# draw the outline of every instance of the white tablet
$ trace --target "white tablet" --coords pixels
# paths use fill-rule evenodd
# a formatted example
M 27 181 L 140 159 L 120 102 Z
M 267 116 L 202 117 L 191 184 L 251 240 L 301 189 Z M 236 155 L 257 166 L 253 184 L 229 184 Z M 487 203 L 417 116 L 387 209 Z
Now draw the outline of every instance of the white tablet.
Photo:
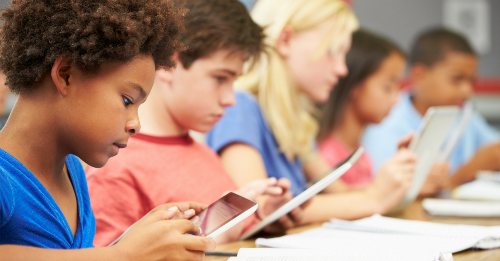
M 362 154 L 364 150 L 361 146 L 355 152 L 342 162 L 337 165 L 328 173 L 320 179 L 316 181 L 313 181 L 309 188 L 308 188 L 300 194 L 285 204 L 270 215 L 264 219 L 258 224 L 239 238 L 239 240 L 244 240 L 252 236 L 262 230 L 263 228 L 277 220 L 305 202 L 309 199 L 323 190 L 329 185 L 336 180 L 351 168 L 353 164 L 357 161 Z
M 474 106 L 472 102 L 468 100 L 462 108 L 459 117 L 458 123 L 453 129 L 448 136 L 438 156 L 438 160 L 443 162 L 448 161 L 452 153 L 458 142 L 467 128 L 469 122 L 474 112 Z
M 245 219 L 257 210 L 258 205 L 257 203 L 235 193 L 230 192 L 209 206 L 197 215 L 189 219 L 202 229 L 202 234 L 199 236 L 205 236 L 210 238 L 214 238 Z
M 410 204 L 411 204 L 418 195 L 433 165 L 448 134 L 454 125 L 460 112 L 459 106 L 440 106 L 438 107 L 432 107 L 428 109 L 420 126 L 420 129 L 410 143 L 409 148 L 412 151 L 417 155 L 417 160 L 413 177 L 412 185 L 401 202 L 392 210 L 392 213 L 398 212 L 404 209 Z

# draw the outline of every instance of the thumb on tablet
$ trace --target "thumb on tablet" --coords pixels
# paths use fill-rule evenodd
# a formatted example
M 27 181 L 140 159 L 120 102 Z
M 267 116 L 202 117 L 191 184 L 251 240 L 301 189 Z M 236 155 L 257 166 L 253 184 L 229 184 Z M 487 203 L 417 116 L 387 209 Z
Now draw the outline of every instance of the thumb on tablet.
M 175 220 L 170 222 L 176 222 L 176 223 L 173 227 L 177 228 L 177 230 L 183 234 L 201 235 L 202 233 L 202 231 L 200 227 L 199 227 L 194 223 L 188 220 Z

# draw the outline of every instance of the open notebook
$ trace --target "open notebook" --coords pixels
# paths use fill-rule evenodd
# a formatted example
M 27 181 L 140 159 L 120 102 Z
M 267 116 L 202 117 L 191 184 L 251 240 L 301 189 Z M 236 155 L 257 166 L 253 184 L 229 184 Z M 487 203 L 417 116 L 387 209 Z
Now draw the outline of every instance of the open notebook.
M 471 248 L 482 249 L 488 249 L 500 247 L 500 227 L 491 227 L 460 225 L 451 225 L 391 218 L 375 215 L 371 217 L 354 221 L 347 221 L 334 219 L 330 222 L 326 223 L 320 228 L 307 231 L 302 233 L 269 239 L 257 239 L 256 244 L 260 246 L 280 248 L 295 248 L 323 250 L 327 249 L 334 252 L 345 253 L 364 252 L 373 254 L 374 260 L 397 260 L 401 255 L 410 254 L 403 260 L 433 260 L 426 257 L 439 256 L 440 253 L 454 253 Z M 378 258 L 378 254 L 390 254 L 390 259 Z M 413 257 L 426 254 L 421 259 Z
M 451 254 L 440 255 L 435 257 L 425 253 L 411 252 L 392 254 L 385 249 L 380 249 L 379 251 L 370 253 L 368 252 L 357 251 L 348 253 L 344 251 L 340 252 L 336 252 L 328 250 L 294 249 L 259 248 L 243 248 L 238 251 L 237 257 L 231 257 L 228 261 L 308 261 L 312 260 L 317 261 L 340 261 L 374 261 L 378 260 L 391 261 L 402 261 L 411 260 L 407 258 L 410 256 L 415 260 L 444 261 L 453 261 Z

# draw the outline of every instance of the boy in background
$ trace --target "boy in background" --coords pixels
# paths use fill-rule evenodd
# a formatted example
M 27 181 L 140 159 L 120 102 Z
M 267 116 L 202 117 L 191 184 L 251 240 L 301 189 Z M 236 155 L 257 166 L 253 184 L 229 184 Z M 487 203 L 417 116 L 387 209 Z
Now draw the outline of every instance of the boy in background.
M 113 247 L 93 248 L 95 221 L 92 211 L 84 172 L 78 157 L 93 167 L 100 167 L 125 147 L 130 136 L 139 132 L 138 106 L 145 101 L 154 82 L 156 68 L 173 66 L 170 56 L 183 46 L 175 39 L 180 31 L 184 10 L 174 7 L 170 1 L 156 0 L 121 1 L 117 0 L 43 0 L 14 0 L 1 14 L 0 68 L 6 76 L 7 84 L 19 97 L 7 123 L 0 133 L 0 260 L 87 260 L 203 260 L 204 252 L 215 248 L 215 241 L 205 237 L 188 236 L 184 233 L 200 234 L 199 228 L 187 220 L 169 220 L 174 217 L 187 218 L 201 211 L 206 205 L 195 203 L 176 203 L 160 206 L 139 222 Z
M 373 157 L 377 169 L 383 161 L 395 153 L 397 141 L 401 136 L 417 130 L 428 108 L 432 106 L 442 106 L 453 105 L 462 106 L 473 93 L 473 84 L 476 77 L 479 62 L 476 54 L 466 39 L 462 36 L 446 29 L 433 29 L 419 35 L 412 48 L 410 56 L 410 77 L 413 84 L 412 92 L 402 94 L 399 103 L 394 107 L 389 115 L 381 124 L 370 126 L 365 134 L 363 142 Z M 446 183 L 446 178 L 441 186 L 446 184 L 452 188 L 475 178 L 477 170 L 500 170 L 500 152 L 499 133 L 492 127 L 488 125 L 486 121 L 479 113 L 475 112 L 451 155 L 449 161 L 451 176 Z
M 159 205 L 184 199 L 210 204 L 220 198 L 225 192 L 237 190 L 238 194 L 254 200 L 263 193 L 275 195 L 265 206 L 291 198 L 291 194 L 281 194 L 291 185 L 285 180 L 268 179 L 256 181 L 239 189 L 226 172 L 216 153 L 207 146 L 194 141 L 189 134 L 189 130 L 207 132 L 224 114 L 225 107 L 234 105 L 233 83 L 242 72 L 244 63 L 247 59 L 255 59 L 261 53 L 263 34 L 261 28 L 253 22 L 245 7 L 236 0 L 188 0 L 184 3 L 189 10 L 184 19 L 185 30 L 181 35 L 180 39 L 187 47 L 186 51 L 174 53 L 173 59 L 177 64 L 175 69 L 167 70 L 161 69 L 157 71 L 154 87 L 148 100 L 139 110 L 142 126 L 140 133 L 130 139 L 127 149 L 118 156 L 110 160 L 106 166 L 100 169 L 88 168 L 87 173 L 91 201 L 95 212 L 97 227 L 94 244 L 98 246 L 107 245 L 148 212 Z M 240 236 L 243 228 L 243 222 L 216 239 L 217 244 L 235 240 Z M 182 1 L 173 1 L 177 4 Z

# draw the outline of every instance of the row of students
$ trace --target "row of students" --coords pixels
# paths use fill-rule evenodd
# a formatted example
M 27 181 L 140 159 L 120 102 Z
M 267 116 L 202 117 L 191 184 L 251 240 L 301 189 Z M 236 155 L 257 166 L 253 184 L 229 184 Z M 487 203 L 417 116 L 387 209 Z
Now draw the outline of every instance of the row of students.
M 232 0 L 206 2 L 194 0 L 187 4 L 191 11 L 180 20 L 180 12 L 170 3 L 153 6 L 153 2 L 134 5 L 112 2 L 43 5 L 20 1 L 4 12 L 3 42 L 2 49 L 2 67 L 5 71 L 9 87 L 20 94 L 18 102 L 5 129 L 0 134 L 3 158 L 2 184 L 7 184 L 10 189 L 2 191 L 2 238 L 2 252 L 8 260 L 37 258 L 58 259 L 151 259 L 155 257 L 175 259 L 198 259 L 215 245 L 209 238 L 183 236 L 185 232 L 199 233 L 198 228 L 185 220 L 202 210 L 207 205 L 192 202 L 158 205 L 166 201 L 190 199 L 185 188 L 192 186 L 199 194 L 199 201 L 211 202 L 225 191 L 237 189 L 222 168 L 217 158 L 201 145 L 193 142 L 186 134 L 188 130 L 207 131 L 220 118 L 223 108 L 233 104 L 232 83 L 242 70 L 244 62 L 261 52 L 262 31 L 252 21 L 241 4 Z M 349 47 L 350 35 L 357 25 L 353 14 L 343 2 L 323 1 L 316 4 L 298 3 L 286 19 L 309 16 L 320 10 L 326 11 L 317 20 L 305 24 L 299 18 L 294 26 L 302 24 L 305 28 L 286 27 L 285 44 L 301 39 L 289 54 L 295 57 L 304 50 L 309 51 L 294 64 L 304 63 L 315 68 L 326 66 L 316 84 L 320 83 L 320 96 L 325 96 L 340 76 L 346 75 L 344 57 Z M 138 107 L 146 99 L 154 82 L 153 98 L 139 114 L 145 115 L 145 133 L 131 140 L 129 151 L 132 156 L 124 155 L 122 162 L 139 164 L 109 165 L 112 170 L 123 167 L 116 176 L 89 172 L 91 192 L 103 239 L 99 244 L 104 245 L 137 220 L 131 230 L 114 247 L 77 251 L 62 252 L 32 248 L 26 246 L 69 249 L 87 248 L 92 246 L 95 225 L 83 172 L 74 154 L 93 167 L 101 167 L 125 145 L 129 137 L 139 132 Z M 260 215 L 266 215 L 291 198 L 298 190 L 285 179 L 262 179 L 240 186 L 238 192 L 252 198 L 267 193 Z M 332 213 L 322 213 L 313 200 L 313 212 L 298 208 L 280 220 L 280 226 L 287 227 L 302 223 L 328 219 Z M 48 26 L 48 44 L 34 41 L 38 45 L 30 47 L 46 51 L 23 53 L 31 48 L 20 44 L 22 23 L 27 20 L 34 33 L 40 31 L 40 27 Z M 331 204 L 351 199 L 360 202 L 389 189 L 380 186 L 378 190 L 324 197 Z M 186 25 L 186 34 L 179 37 L 188 48 L 184 52 L 174 38 L 180 27 L 180 21 Z M 278 152 L 298 166 L 302 154 Z M 241 226 L 227 233 L 221 242 L 233 239 L 243 231 Z M 296 107 L 303 118 L 314 126 L 314 119 L 300 107 Z M 55 18 L 40 23 L 33 14 L 36 10 L 42 17 Z M 128 28 L 127 33 L 110 31 L 109 23 L 118 28 Z M 183 169 L 186 165 L 174 156 L 187 159 L 193 169 Z M 303 89 L 312 96 L 317 95 L 311 84 Z M 383 210 L 372 208 L 366 213 L 355 213 L 359 217 Z M 72 10 L 77 16 L 60 16 L 67 9 Z M 217 22 L 215 13 L 221 23 L 214 33 L 209 31 Z M 152 9 L 145 13 L 137 10 L 142 4 Z M 169 56 L 180 66 L 173 69 L 165 68 L 172 65 Z M 165 171 L 170 175 L 153 174 L 152 170 Z M 192 93 L 204 92 L 202 96 L 194 100 Z M 165 15 L 145 17 L 148 13 L 161 13 Z M 54 32 L 76 33 L 64 37 Z M 314 39 L 312 46 L 305 43 L 305 38 Z M 313 7 L 301 13 L 301 5 Z M 279 9 L 287 3 L 281 1 L 274 8 Z M 208 26 L 205 30 L 196 30 L 200 24 Z M 150 20 L 156 27 L 140 22 Z M 307 140 L 312 132 L 306 131 L 304 136 Z M 122 21 L 113 17 L 130 17 Z M 167 159 L 165 166 L 156 164 Z M 232 10 L 227 17 L 222 11 Z M 55 59 L 39 59 L 46 55 Z M 33 212 L 38 214 L 31 216 L 24 215 Z M 92 19 L 92 29 L 87 26 Z M 281 78 L 285 82 L 293 79 Z
M 12 7 L 3 14 L 2 43 L 0 65 L 6 72 L 9 87 L 21 95 L 6 128 L 0 134 L 2 161 L 1 184 L 7 184 L 11 190 L 2 190 L 0 214 L 0 232 L 2 240 L 0 248 L 8 260 L 45 256 L 49 260 L 99 260 L 103 259 L 146 260 L 202 259 L 204 251 L 213 249 L 215 243 L 208 238 L 184 236 L 186 232 L 198 233 L 200 229 L 187 220 L 229 190 L 261 202 L 258 213 L 218 238 L 217 243 L 232 241 L 258 219 L 266 216 L 305 188 L 307 179 L 315 179 L 330 167 L 319 155 L 314 141 L 319 122 L 312 116 L 313 104 L 327 101 L 332 89 L 347 92 L 339 122 L 332 125 L 338 131 L 327 129 L 325 137 L 341 139 L 346 128 L 356 132 L 344 144 L 359 144 L 359 134 L 367 123 L 380 121 L 394 102 L 397 83 L 405 63 L 403 52 L 390 42 L 363 31 L 354 34 L 346 66 L 345 56 L 351 45 L 351 35 L 357 28 L 356 18 L 344 2 L 327 0 L 290 2 L 285 0 L 259 1 L 252 14 L 253 22 L 243 5 L 235 0 L 185 0 L 189 12 L 181 17 L 180 1 L 144 1 L 133 4 L 116 2 L 37 4 L 27 1 L 13 1 Z M 335 183 L 309 203 L 296 209 L 268 229 L 281 229 L 305 223 L 323 221 L 333 217 L 352 219 L 389 211 L 403 196 L 410 184 L 416 157 L 402 147 L 377 173 L 372 182 L 369 177 L 359 186 L 349 186 L 359 181 L 355 175 Z M 47 25 L 47 42 L 21 41 L 23 21 L 31 21 L 34 32 L 38 32 Z M 62 252 L 15 246 L 20 245 L 53 248 L 81 248 L 107 245 L 133 224 L 131 229 L 114 247 Z M 188 130 L 209 132 L 207 142 L 221 157 L 189 137 Z M 359 80 L 350 89 L 338 81 L 356 68 L 364 70 L 345 79 Z M 81 167 L 75 157 L 67 154 L 74 154 L 89 164 L 88 174 L 89 196 Z M 378 97 L 388 97 L 379 111 L 368 108 Z M 95 239 L 93 233 L 95 227 L 89 197 L 95 214 L 97 227 Z M 233 94 L 233 82 L 242 74 L 235 84 L 240 91 Z M 185 29 L 175 41 L 181 22 Z M 100 168 L 126 144 L 126 148 Z M 63 16 L 70 10 L 78 16 Z M 243 72 L 246 61 L 250 71 Z M 25 216 L 34 211 L 41 215 Z M 26 47 L 20 43 L 37 43 Z M 39 18 L 52 18 L 40 23 Z M 146 6 L 149 12 L 138 11 Z M 61 31 L 71 36 L 61 37 Z
M 313 116 L 314 103 L 320 103 L 327 100 L 330 92 L 341 78 L 346 76 L 348 72 L 345 62 L 345 56 L 351 44 L 351 33 L 357 29 L 357 20 L 345 3 L 338 1 L 321 0 L 315 1 L 295 1 L 291 3 L 285 0 L 259 1 L 251 12 L 255 22 L 264 27 L 266 49 L 262 54 L 256 66 L 239 78 L 235 84 L 236 92 L 236 105 L 226 109 L 226 114 L 207 135 L 207 143 L 218 152 L 227 171 L 239 186 L 252 181 L 269 177 L 286 178 L 292 182 L 291 191 L 296 195 L 304 191 L 308 180 L 314 180 L 329 170 L 328 164 L 322 160 L 316 149 L 315 142 L 318 123 Z M 386 213 L 400 201 L 410 184 L 415 160 L 415 155 L 403 148 L 400 154 L 390 167 L 382 169 L 373 182 L 366 188 L 359 190 L 348 186 L 342 181 L 335 182 L 320 194 L 314 197 L 308 206 L 303 209 L 304 217 L 297 223 L 321 222 L 333 217 L 348 219 L 354 219 L 368 216 L 377 213 Z M 287 12 L 281 12 L 285 5 Z

